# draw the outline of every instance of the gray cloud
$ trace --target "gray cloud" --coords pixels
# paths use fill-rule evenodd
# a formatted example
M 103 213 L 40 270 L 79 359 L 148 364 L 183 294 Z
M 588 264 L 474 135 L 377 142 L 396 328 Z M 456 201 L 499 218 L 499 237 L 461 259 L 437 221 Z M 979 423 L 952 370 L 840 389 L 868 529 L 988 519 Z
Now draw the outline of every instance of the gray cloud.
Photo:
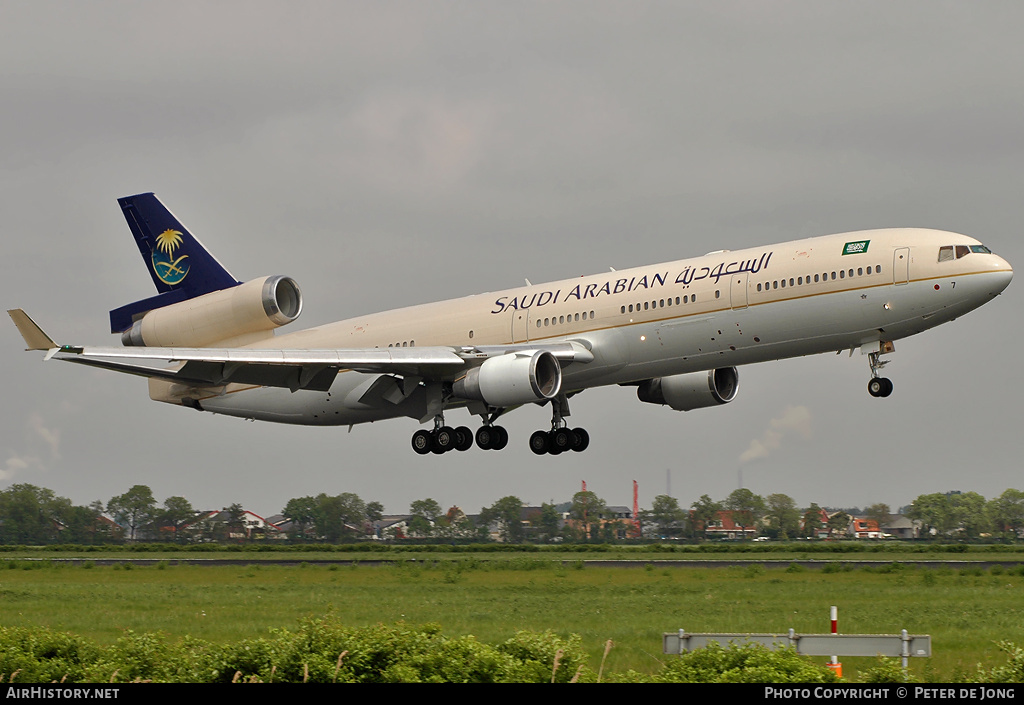
M 923 2 L 713 3 L 175 3 L 171 5 L 37 2 L 0 4 L 0 212 L 1 298 L 7 307 L 23 306 L 62 342 L 107 343 L 107 310 L 154 293 L 115 202 L 116 197 L 153 189 L 238 277 L 292 274 L 307 295 L 302 327 L 381 309 L 535 282 L 845 230 L 910 225 L 938 227 L 977 236 L 1014 263 L 1022 262 L 1021 94 L 1024 7 Z M 662 492 L 667 467 L 684 505 L 704 493 L 723 498 L 733 487 L 732 462 L 754 433 L 762 454 L 747 486 L 760 493 L 787 492 L 802 504 L 905 504 L 922 492 L 958 488 L 993 496 L 1019 483 L 1021 370 L 1012 352 L 1021 344 L 1015 283 L 1004 296 L 961 320 L 898 344 L 890 369 L 897 391 L 886 401 L 867 397 L 864 359 L 817 357 L 743 368 L 743 394 L 726 408 L 678 414 L 639 403 L 628 388 L 592 390 L 573 398 L 573 424 L 587 427 L 594 441 L 587 454 L 537 459 L 525 446 L 530 432 L 549 423 L 547 409 L 525 408 L 507 417 L 512 443 L 503 453 L 418 458 L 407 446 L 416 424 L 403 420 L 345 429 L 305 429 L 247 423 L 149 403 L 144 382 L 48 362 L 26 352 L 12 325 L 0 326 L 6 395 L 0 447 L 8 449 L 3 481 L 32 479 L 82 504 L 148 483 L 159 497 L 182 495 L 211 508 L 237 502 L 270 514 L 295 495 L 349 491 L 398 511 L 426 496 L 473 511 L 509 493 L 534 502 L 568 498 L 582 481 L 610 502 L 628 504 L 637 478 L 643 505 Z M 770 424 L 789 409 L 814 409 L 813 435 Z

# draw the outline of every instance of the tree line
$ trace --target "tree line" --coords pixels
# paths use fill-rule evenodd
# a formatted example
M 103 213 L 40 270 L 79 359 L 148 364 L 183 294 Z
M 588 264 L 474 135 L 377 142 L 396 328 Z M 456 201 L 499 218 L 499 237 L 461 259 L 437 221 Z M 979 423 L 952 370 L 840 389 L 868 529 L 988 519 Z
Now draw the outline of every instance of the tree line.
M 241 503 L 222 508 L 216 521 L 208 521 L 186 498 L 172 495 L 159 504 L 148 486 L 136 485 L 104 503 L 98 500 L 81 507 L 49 489 L 27 484 L 13 484 L 0 492 L 0 543 L 24 545 L 54 543 L 92 544 L 131 540 L 225 541 L 240 537 L 253 538 Z M 445 510 L 434 498 L 412 501 L 405 520 L 377 537 L 388 539 L 418 538 L 487 540 L 494 537 L 507 542 L 596 540 L 609 541 L 642 537 L 634 520 L 610 514 L 607 503 L 593 492 L 582 491 L 563 504 L 547 503 L 527 509 L 517 496 L 504 496 L 472 518 L 456 507 Z M 778 492 L 764 497 L 742 487 L 718 501 L 705 494 L 684 510 L 676 498 L 661 494 L 637 517 L 645 538 L 704 538 L 725 511 L 744 534 L 748 528 L 777 540 L 811 536 L 823 530 L 832 535 L 844 534 L 851 518 L 847 512 L 826 512 L 816 504 L 800 508 L 790 496 Z M 922 536 L 969 539 L 985 536 L 1012 538 L 1024 530 L 1024 491 L 1008 489 L 991 501 L 974 492 L 920 494 L 904 513 L 921 524 Z M 335 542 L 360 540 L 375 534 L 384 515 L 382 502 L 366 502 L 354 493 L 322 494 L 289 499 L 280 512 L 290 521 L 290 539 Z M 879 502 L 864 509 L 863 515 L 883 526 L 891 514 L 888 505 Z
M 820 531 L 826 531 L 832 536 L 845 533 L 853 517 L 845 511 L 828 512 L 815 503 L 801 509 L 789 495 L 777 493 L 763 497 L 741 487 L 720 502 L 705 494 L 691 504 L 689 511 L 682 509 L 676 499 L 665 495 L 660 495 L 654 499 L 651 510 L 640 513 L 665 535 L 704 536 L 723 511 L 729 512 L 733 522 L 742 529 L 756 527 L 763 535 L 779 539 L 815 536 Z M 989 501 L 976 492 L 933 493 L 918 496 L 905 510 L 904 516 L 920 524 L 920 536 L 974 540 L 984 536 L 1015 539 L 1024 529 L 1024 492 L 1011 488 Z M 865 508 L 859 516 L 875 521 L 880 529 L 887 524 L 892 514 L 887 503 L 875 503 Z

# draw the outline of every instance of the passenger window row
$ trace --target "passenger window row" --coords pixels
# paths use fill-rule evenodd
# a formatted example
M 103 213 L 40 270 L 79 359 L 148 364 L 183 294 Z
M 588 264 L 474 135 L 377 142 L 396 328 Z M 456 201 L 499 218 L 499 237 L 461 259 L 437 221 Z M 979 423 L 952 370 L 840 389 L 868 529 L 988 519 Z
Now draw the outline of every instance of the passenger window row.
M 854 268 L 817 274 L 785 279 L 775 280 L 757 284 L 757 292 L 782 289 L 814 283 L 824 282 L 869 275 L 881 273 L 881 265 Z
M 540 319 L 536 319 L 536 326 L 538 328 L 576 322 L 588 320 L 588 314 L 591 321 L 595 316 L 595 311 L 584 311 L 562 316 Z
M 686 295 L 681 297 L 669 298 L 640 302 L 619 308 L 621 314 L 637 312 L 660 308 L 682 305 L 696 301 L 696 294 Z
M 881 265 L 854 268 L 792 278 L 777 280 L 757 284 L 757 292 L 781 289 L 814 283 L 818 283 L 881 273 Z M 681 296 L 670 297 L 620 306 L 620 313 L 625 314 L 693 303 L 697 300 L 697 294 L 689 294 Z M 536 327 L 539 328 L 588 320 L 588 311 L 564 316 L 536 319 Z M 594 319 L 595 311 L 589 311 L 589 318 Z M 721 293 L 716 292 L 716 299 Z

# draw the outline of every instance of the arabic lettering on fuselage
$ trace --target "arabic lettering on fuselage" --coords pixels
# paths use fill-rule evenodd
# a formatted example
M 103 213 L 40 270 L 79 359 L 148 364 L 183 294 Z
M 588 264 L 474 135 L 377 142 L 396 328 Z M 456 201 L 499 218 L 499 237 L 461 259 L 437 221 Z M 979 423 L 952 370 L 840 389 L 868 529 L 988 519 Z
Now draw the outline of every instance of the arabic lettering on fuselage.
M 563 295 L 563 289 L 541 291 L 513 297 L 505 296 L 499 297 L 494 303 L 492 314 L 499 314 L 509 310 L 520 310 L 575 300 L 580 301 L 597 297 L 665 286 L 669 282 L 686 287 L 695 282 L 710 279 L 717 285 L 722 277 L 745 272 L 755 274 L 767 267 L 773 252 L 767 252 L 754 259 L 717 263 L 714 267 L 688 265 L 671 281 L 669 272 L 661 272 L 605 281 L 601 283 L 578 284 Z

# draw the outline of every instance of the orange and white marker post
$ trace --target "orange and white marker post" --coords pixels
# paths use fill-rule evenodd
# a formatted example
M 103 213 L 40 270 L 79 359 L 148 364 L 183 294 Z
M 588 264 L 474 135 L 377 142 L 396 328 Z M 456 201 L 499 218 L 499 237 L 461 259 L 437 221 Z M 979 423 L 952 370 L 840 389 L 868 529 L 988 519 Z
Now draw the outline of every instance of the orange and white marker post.
M 838 631 L 837 606 L 832 605 L 830 609 L 831 631 L 831 635 L 837 635 Z M 837 677 L 842 678 L 842 664 L 838 660 L 837 655 L 831 655 L 831 661 L 826 665 L 834 671 Z

